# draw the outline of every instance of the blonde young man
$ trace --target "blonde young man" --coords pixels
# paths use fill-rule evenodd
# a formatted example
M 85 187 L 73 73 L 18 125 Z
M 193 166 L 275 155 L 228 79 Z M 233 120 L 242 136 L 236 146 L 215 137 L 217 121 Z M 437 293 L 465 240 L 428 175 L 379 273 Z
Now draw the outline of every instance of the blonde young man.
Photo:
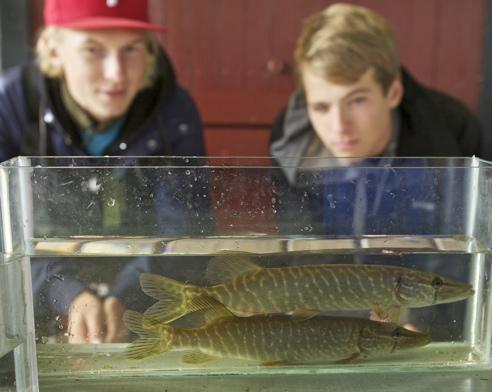
M 45 26 L 37 41 L 37 63 L 8 70 L 0 77 L 0 162 L 19 155 L 82 156 L 121 155 L 128 156 L 167 155 L 182 156 L 204 156 L 205 152 L 202 126 L 195 103 L 185 90 L 178 86 L 169 60 L 158 44 L 154 32 L 166 31 L 164 27 L 150 23 L 148 16 L 148 0 L 45 0 Z M 145 262 L 130 263 L 118 273 L 109 292 L 98 294 L 82 281 L 80 276 L 90 263 L 37 261 L 32 265 L 38 325 L 44 320 L 68 318 L 68 341 L 74 343 L 93 342 L 112 342 L 124 340 L 127 332 L 121 320 L 124 308 L 122 297 L 134 298 L 139 292 L 138 272 L 146 268 Z M 181 215 L 178 208 L 165 199 L 148 218 L 176 221 L 185 218 L 186 210 Z M 43 205 L 36 212 L 50 211 L 56 213 L 64 210 L 58 205 Z M 112 226 L 100 205 L 101 227 Z M 48 227 L 50 235 L 63 235 L 63 227 Z M 122 211 L 120 216 L 112 219 L 127 220 L 132 211 Z M 133 196 L 122 194 L 122 199 Z M 74 225 L 78 222 L 65 222 Z M 119 231 L 126 229 L 121 225 Z
M 431 232 L 439 217 L 438 212 L 428 213 L 435 205 L 435 200 L 426 200 L 434 188 L 426 187 L 430 178 L 408 177 L 407 187 L 402 187 L 401 179 L 389 177 L 367 179 L 362 171 L 354 170 L 358 166 L 387 166 L 395 162 L 396 157 L 442 157 L 477 156 L 487 159 L 482 149 L 483 131 L 477 119 L 457 100 L 421 85 L 400 65 L 395 36 L 390 25 L 383 17 L 364 7 L 340 3 L 332 5 L 307 19 L 296 46 L 294 56 L 299 89 L 293 93 L 286 107 L 274 122 L 270 143 L 270 153 L 282 168 L 282 174 L 275 179 L 279 195 L 278 217 L 284 217 L 296 231 L 308 226 L 316 226 L 323 234 L 359 234 L 384 230 L 393 232 Z M 332 162 L 348 164 L 354 169 L 324 174 L 323 178 L 324 188 L 304 186 L 311 166 L 321 163 L 304 157 L 333 158 Z M 402 195 L 399 205 L 402 210 L 403 197 L 407 199 L 408 220 L 412 217 L 412 224 L 403 224 L 401 215 L 395 203 L 382 197 L 408 187 L 414 192 Z M 301 210 L 312 213 L 291 217 L 299 210 L 297 192 L 308 195 Z M 399 164 L 420 164 L 408 160 L 404 163 L 400 158 Z M 367 157 L 377 157 L 368 162 Z
M 466 230 L 460 216 L 466 176 L 463 171 L 421 170 L 426 161 L 411 157 L 484 156 L 481 147 L 483 135 L 478 121 L 462 104 L 448 96 L 424 87 L 417 82 L 400 66 L 394 34 L 387 21 L 367 8 L 345 4 L 335 4 L 307 19 L 294 53 L 299 87 L 273 125 L 270 148 L 271 154 L 281 168 L 272 174 L 277 223 L 281 232 L 288 235 L 341 236 L 354 239 L 352 247 L 365 246 L 363 241 L 357 242 L 358 238 L 373 235 L 447 235 Z M 453 325 L 453 333 L 460 333 L 463 310 L 458 303 L 452 305 L 438 317 L 433 312 L 432 336 L 438 338 Z M 441 265 L 439 258 L 421 256 L 414 265 L 425 269 L 444 270 L 446 275 L 460 277 L 467 272 L 447 263 Z M 360 262 L 381 262 L 381 256 L 366 255 L 363 250 L 355 255 L 335 255 L 333 262 L 356 259 Z M 329 158 L 332 165 L 344 164 L 343 169 L 321 169 L 326 162 L 322 158 Z M 429 324 L 419 326 L 420 321 L 409 320 L 418 327 L 429 328 Z M 322 259 L 327 263 L 331 256 L 327 254 Z M 392 166 L 401 166 L 400 171 L 392 170 Z M 396 261 L 389 257 L 387 262 Z
M 298 157 L 297 162 L 289 162 L 302 165 L 302 156 L 331 156 L 340 158 L 378 156 L 473 156 L 485 157 L 481 149 L 483 132 L 476 118 L 459 102 L 443 94 L 424 87 L 412 78 L 407 71 L 400 66 L 395 36 L 389 23 L 379 15 L 366 8 L 347 4 L 335 4 L 308 18 L 295 48 L 295 65 L 300 88 L 290 98 L 287 108 L 281 112 L 273 127 L 270 148 L 272 155 L 281 161 L 283 156 Z M 295 182 L 296 169 L 287 169 L 286 174 L 291 182 Z

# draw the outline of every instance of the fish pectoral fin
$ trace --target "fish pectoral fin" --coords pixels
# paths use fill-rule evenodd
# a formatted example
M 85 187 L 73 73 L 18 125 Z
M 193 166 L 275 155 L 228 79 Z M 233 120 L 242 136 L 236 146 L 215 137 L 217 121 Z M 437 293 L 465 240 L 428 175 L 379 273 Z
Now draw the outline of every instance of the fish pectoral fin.
M 359 352 L 355 352 L 348 357 L 337 361 L 334 363 L 341 364 L 348 364 L 356 362 L 356 361 L 362 357 L 361 353 Z
M 252 261 L 250 257 L 243 252 L 234 252 L 225 256 L 218 256 L 211 259 L 208 264 L 206 274 L 206 278 L 213 284 L 218 284 L 223 283 L 249 272 L 261 270 L 262 268 Z
M 298 309 L 292 313 L 292 317 L 294 321 L 299 322 L 304 321 L 306 320 L 314 317 L 320 313 L 318 310 L 302 309 Z
M 371 311 L 370 318 L 371 320 L 376 321 L 387 322 L 391 322 L 397 324 L 399 323 L 400 316 L 401 310 L 401 306 L 398 305 L 386 307 L 382 307 L 377 304 L 373 306 Z
M 156 338 L 141 338 L 137 339 L 128 345 L 125 351 L 128 358 L 134 360 L 147 358 L 147 357 L 159 354 L 165 351 L 160 349 L 160 339 Z
M 285 359 L 278 359 L 280 360 L 276 360 L 261 362 L 260 365 L 263 366 L 278 366 L 285 365 L 289 364 L 289 361 Z
M 204 353 L 200 351 L 191 351 L 189 352 L 184 354 L 182 358 L 182 362 L 189 364 L 199 364 L 208 362 L 219 359 L 220 357 L 215 356 Z

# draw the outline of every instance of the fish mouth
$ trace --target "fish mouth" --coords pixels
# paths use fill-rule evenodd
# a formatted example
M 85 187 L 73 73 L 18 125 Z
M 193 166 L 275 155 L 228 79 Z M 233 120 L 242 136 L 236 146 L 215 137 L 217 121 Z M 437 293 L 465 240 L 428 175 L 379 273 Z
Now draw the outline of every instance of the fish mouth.
M 420 332 L 406 330 L 404 336 L 401 341 L 395 341 L 392 348 L 391 353 L 399 349 L 408 349 L 420 347 L 430 344 L 432 340 L 430 336 L 424 333 Z
M 458 301 L 466 299 L 475 294 L 475 291 L 471 285 L 459 284 L 447 284 L 440 289 L 441 290 L 436 290 L 434 294 L 434 304 L 442 303 L 446 303 Z

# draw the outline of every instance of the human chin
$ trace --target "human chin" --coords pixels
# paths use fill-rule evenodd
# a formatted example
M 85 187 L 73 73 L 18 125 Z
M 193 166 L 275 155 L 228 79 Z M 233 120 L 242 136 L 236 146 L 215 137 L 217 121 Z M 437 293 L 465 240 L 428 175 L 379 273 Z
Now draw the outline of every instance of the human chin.
M 355 157 L 360 156 L 361 151 L 360 144 L 357 140 L 353 139 L 351 140 L 347 140 L 335 142 L 331 143 L 330 149 L 335 156 L 340 157 Z
M 110 114 L 114 117 L 115 115 L 118 116 L 122 115 L 127 110 L 130 105 L 130 100 L 126 97 L 122 97 L 119 99 L 108 99 L 102 98 L 104 99 L 99 100 L 100 105 L 99 106 L 99 111 Z
M 343 165 L 351 165 L 355 164 L 364 160 L 364 157 L 337 157 L 338 162 Z
M 121 106 L 117 107 L 109 107 L 106 105 L 101 105 L 90 112 L 97 121 L 102 122 L 110 121 L 123 115 L 126 111 L 126 107 Z
M 337 145 L 333 145 L 330 149 L 333 155 L 338 159 L 340 163 L 349 165 L 363 160 L 366 155 L 364 151 L 361 151 L 361 149 L 354 145 L 353 148 L 340 148 L 339 149 Z

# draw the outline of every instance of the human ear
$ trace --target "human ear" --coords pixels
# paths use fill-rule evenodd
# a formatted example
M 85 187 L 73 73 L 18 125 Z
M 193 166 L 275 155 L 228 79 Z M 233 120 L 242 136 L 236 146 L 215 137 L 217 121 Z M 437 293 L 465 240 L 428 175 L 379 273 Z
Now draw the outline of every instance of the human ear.
M 60 57 L 59 48 L 55 45 L 51 44 L 47 47 L 49 48 L 48 52 L 48 56 L 51 66 L 55 68 L 61 69 L 62 65 L 62 62 Z
M 57 76 L 61 75 L 63 69 L 62 65 L 61 53 L 62 47 L 60 37 L 59 37 L 61 33 L 58 31 L 51 31 L 50 34 L 45 34 L 47 35 L 41 37 L 42 41 L 43 53 L 44 62 L 47 62 L 50 70 L 49 72 L 50 76 Z
M 398 76 L 391 84 L 386 95 L 386 97 L 389 107 L 392 109 L 396 108 L 400 103 L 403 97 L 404 92 L 404 88 L 400 78 Z

